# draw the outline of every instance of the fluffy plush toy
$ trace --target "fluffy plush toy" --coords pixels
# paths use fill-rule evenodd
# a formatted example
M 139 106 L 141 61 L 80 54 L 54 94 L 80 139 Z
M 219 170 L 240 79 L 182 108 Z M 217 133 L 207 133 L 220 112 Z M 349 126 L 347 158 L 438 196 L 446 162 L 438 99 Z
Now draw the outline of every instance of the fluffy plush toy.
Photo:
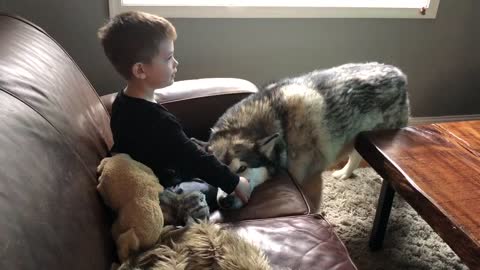
M 159 193 L 163 191 L 163 188 L 151 169 L 141 163 L 134 160 L 127 154 L 118 154 L 112 157 L 103 159 L 97 169 L 100 174 L 97 189 L 101 195 L 106 205 L 116 212 L 117 216 L 112 228 L 112 236 L 116 243 L 118 256 L 121 262 L 125 261 L 129 256 L 138 252 L 152 248 L 157 242 L 160 236 L 164 223 L 163 217 L 159 202 Z
M 271 267 L 262 251 L 233 232 L 214 224 L 202 222 L 203 223 L 193 223 L 180 229 L 170 226 L 165 227 L 159 242 L 153 249 L 132 257 L 120 266 L 119 270 L 212 270 L 269 270 Z
M 199 221 L 208 221 L 210 213 L 204 194 L 199 191 L 195 191 L 186 193 L 176 193 L 168 189 L 160 194 L 160 201 L 164 218 L 165 225 L 182 226 Z

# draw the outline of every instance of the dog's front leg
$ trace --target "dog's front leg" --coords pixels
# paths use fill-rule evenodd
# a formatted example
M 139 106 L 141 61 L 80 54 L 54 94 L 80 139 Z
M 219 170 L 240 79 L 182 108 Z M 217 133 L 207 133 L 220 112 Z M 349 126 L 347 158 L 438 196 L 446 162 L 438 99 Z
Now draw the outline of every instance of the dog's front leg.
M 305 178 L 309 173 L 309 169 L 311 164 L 311 156 L 307 154 L 304 154 L 300 155 L 290 155 L 288 156 L 293 156 L 293 158 L 289 158 L 288 163 L 288 170 L 289 172 L 292 176 L 300 185 L 304 182 Z

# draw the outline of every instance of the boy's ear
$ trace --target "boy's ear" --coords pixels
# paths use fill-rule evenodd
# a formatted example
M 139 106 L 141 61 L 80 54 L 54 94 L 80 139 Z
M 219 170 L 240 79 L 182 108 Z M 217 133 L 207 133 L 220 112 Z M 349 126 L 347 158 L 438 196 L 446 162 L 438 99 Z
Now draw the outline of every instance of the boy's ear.
M 144 65 L 142 63 L 138 62 L 132 66 L 131 70 L 133 77 L 137 78 L 138 79 L 144 79 L 146 78 L 146 74 L 144 69 Z

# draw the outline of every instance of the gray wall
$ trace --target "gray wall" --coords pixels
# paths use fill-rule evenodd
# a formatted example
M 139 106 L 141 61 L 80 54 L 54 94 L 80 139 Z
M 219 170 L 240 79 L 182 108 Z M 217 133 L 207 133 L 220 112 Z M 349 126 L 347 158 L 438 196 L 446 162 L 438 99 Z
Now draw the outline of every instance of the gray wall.
M 180 63 L 178 80 L 205 77 L 238 77 L 247 79 L 259 85 L 273 79 L 305 72 L 318 68 L 325 68 L 349 62 L 368 61 L 378 61 L 396 65 L 403 69 L 409 77 L 413 116 L 427 116 L 480 114 L 480 76 L 480 8 L 477 0 L 442 0 L 437 20 L 367 19 L 172 19 L 180 36 L 176 44 L 176 53 Z M 96 29 L 107 19 L 108 9 L 106 0 L 69 1 L 68 8 L 62 0 L 0 0 L 0 7 L 23 16 L 40 25 L 62 44 L 77 62 L 100 94 L 117 91 L 124 83 L 109 65 L 96 38 Z
M 82 0 L 78 1 L 70 0 L 0 0 L 0 8 L 3 5 L 4 10 L 21 16 L 32 21 L 41 27 L 60 43 L 73 58 L 83 71 L 100 94 L 116 91 L 122 85 L 122 81 L 121 77 L 117 75 L 105 57 L 96 36 L 96 33 L 99 26 L 106 22 L 108 15 L 108 0 Z

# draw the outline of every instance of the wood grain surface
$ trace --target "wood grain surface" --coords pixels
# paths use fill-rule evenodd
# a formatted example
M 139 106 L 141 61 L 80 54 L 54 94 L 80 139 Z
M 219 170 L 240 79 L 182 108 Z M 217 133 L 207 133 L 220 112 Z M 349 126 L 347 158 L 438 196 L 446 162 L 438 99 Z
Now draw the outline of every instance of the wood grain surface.
M 411 127 L 407 127 L 401 130 L 364 133 L 360 135 L 356 143 L 356 148 L 368 163 L 385 179 L 389 181 L 397 193 L 401 195 L 432 227 L 471 269 L 480 269 L 480 121 L 468 121 L 464 122 L 454 122 Z

